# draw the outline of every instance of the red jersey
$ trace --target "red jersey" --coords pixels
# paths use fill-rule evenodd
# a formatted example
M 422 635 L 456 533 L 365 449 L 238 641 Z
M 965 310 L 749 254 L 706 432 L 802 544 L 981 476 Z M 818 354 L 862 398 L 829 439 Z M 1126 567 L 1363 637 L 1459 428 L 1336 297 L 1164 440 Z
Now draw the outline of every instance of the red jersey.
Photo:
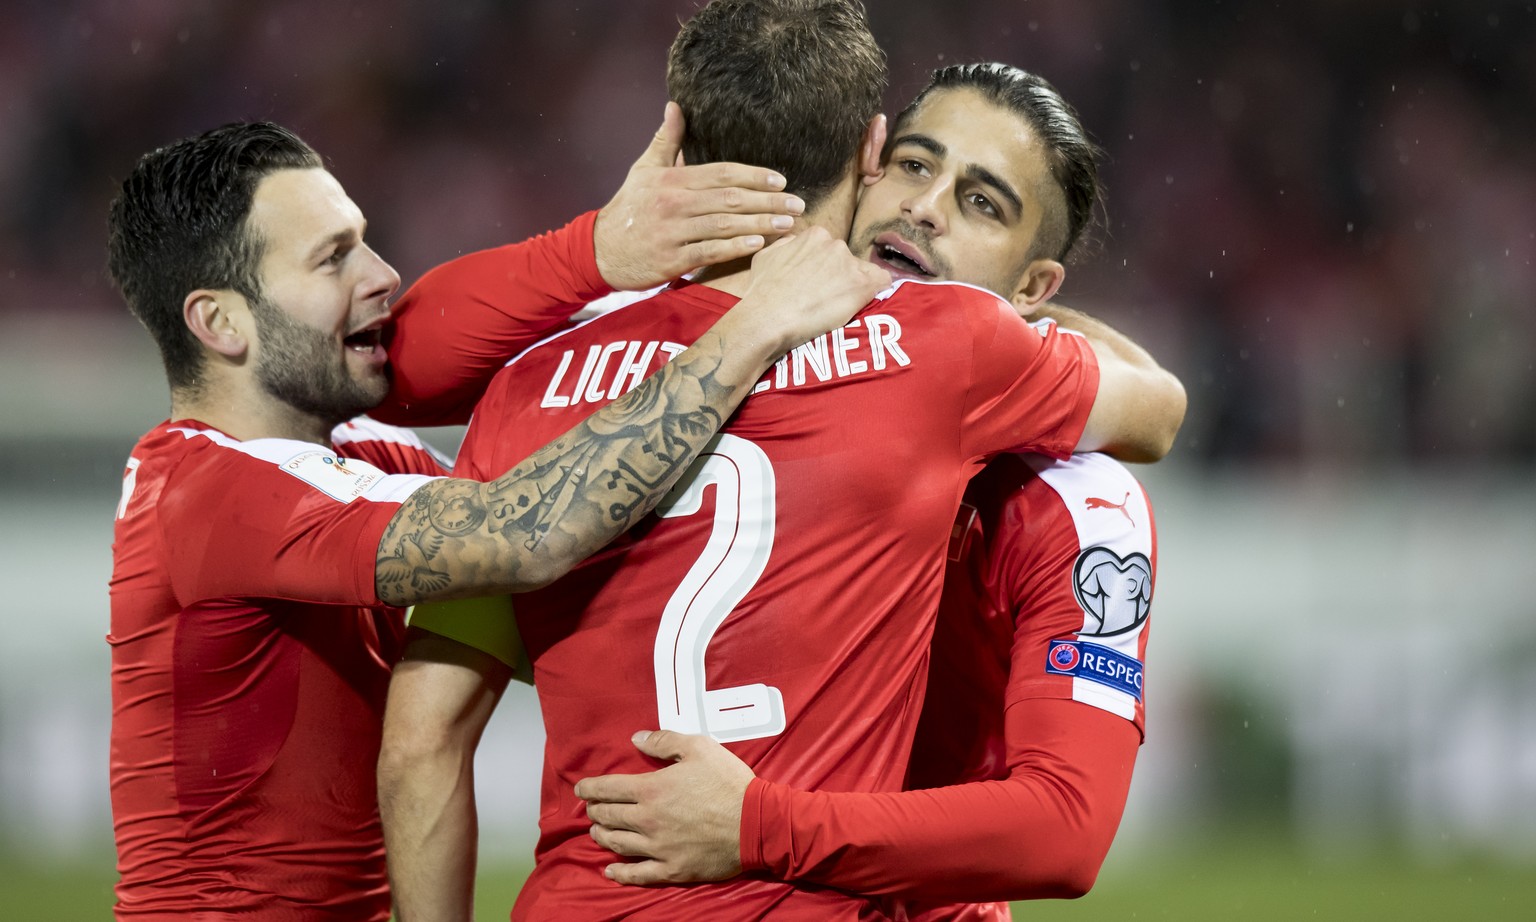
M 403 610 L 381 605 L 374 591 L 378 541 L 401 502 L 443 468 L 413 434 L 362 418 L 336 428 L 331 446 L 281 439 L 237 440 L 190 419 L 164 423 L 139 440 L 128 462 L 115 530 L 109 642 L 112 649 L 111 791 L 119 861 L 116 915 L 122 919 L 386 920 L 390 911 L 374 777 L 388 680 L 403 640 Z
M 743 809 L 743 866 L 784 878 L 927 901 L 993 899 L 999 902 L 912 910 L 923 922 L 1008 919 L 1007 900 L 1076 895 L 1090 887 L 1118 826 L 1144 721 L 1143 671 L 1156 557 L 1155 531 L 1145 492 L 1125 468 L 1103 455 L 1088 454 L 1057 463 L 1038 457 L 1002 456 L 972 481 L 954 527 L 925 703 L 907 779 L 910 788 L 965 786 L 895 795 L 824 795 L 758 779 L 749 786 Z
M 393 305 L 393 324 L 387 332 L 392 384 L 386 403 L 370 413 L 376 418 L 405 425 L 464 424 L 490 379 L 511 357 L 532 344 L 594 298 L 612 291 L 598 271 L 593 240 L 596 211 L 577 217 L 565 227 L 518 243 L 469 254 L 428 272 Z
M 611 856 L 589 839 L 583 806 L 571 789 L 584 776 L 653 769 L 628 743 L 632 732 L 655 726 L 716 736 L 767 778 L 802 788 L 839 791 L 899 790 L 926 679 L 929 637 L 940 588 L 944 545 L 966 482 L 987 455 L 1015 447 L 1066 458 L 1078 440 L 1097 390 L 1097 367 L 1086 341 L 1046 325 L 1030 327 L 996 296 L 965 285 L 903 282 L 873 301 L 849 325 L 799 347 L 771 369 L 654 515 L 548 588 L 518 596 L 518 624 L 533 665 L 547 732 L 538 864 L 516 903 L 514 918 L 717 918 L 725 905 L 733 918 L 881 918 L 891 907 L 835 891 L 747 877 L 706 887 L 625 888 L 600 876 Z M 460 455 L 459 473 L 469 477 L 503 469 L 621 394 L 704 332 L 738 299 L 705 286 L 682 284 L 561 334 L 522 355 L 497 377 L 476 411 Z

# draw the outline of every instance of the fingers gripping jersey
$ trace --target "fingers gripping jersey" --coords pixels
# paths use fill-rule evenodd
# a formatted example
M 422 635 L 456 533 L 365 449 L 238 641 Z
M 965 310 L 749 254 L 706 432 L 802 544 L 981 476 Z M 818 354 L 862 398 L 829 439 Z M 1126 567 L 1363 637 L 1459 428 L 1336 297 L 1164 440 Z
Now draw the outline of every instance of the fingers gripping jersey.
M 811 886 L 742 879 L 702 888 L 619 888 L 600 877 L 609 856 L 587 837 L 588 822 L 571 788 L 582 776 L 652 769 L 627 743 L 634 730 L 657 726 L 716 735 L 766 777 L 800 786 L 837 790 L 898 790 L 921 698 L 945 539 L 966 480 L 990 452 L 1025 447 L 1064 458 L 1078 439 L 1098 385 L 1091 352 L 1080 338 L 1023 324 L 1004 301 L 967 286 L 902 283 L 846 326 L 800 347 L 773 368 L 655 514 L 546 590 L 519 597 L 519 628 L 533 664 L 548 733 L 538 863 L 513 912 L 517 918 L 717 918 L 726 904 L 733 918 L 879 918 L 883 905 Z M 507 366 L 476 410 L 458 468 L 466 476 L 505 468 L 627 390 L 706 330 L 736 299 L 702 286 L 682 285 L 550 339 Z
M 388 672 L 402 645 L 403 612 L 377 603 L 373 574 L 379 538 L 402 500 L 444 469 L 415 435 L 362 418 L 337 428 L 330 446 L 275 439 L 242 442 L 192 420 L 164 423 L 139 440 L 128 463 L 115 531 L 111 621 L 112 677 L 111 789 L 121 880 L 117 888 L 119 918 L 387 919 L 389 910 L 374 778 Z

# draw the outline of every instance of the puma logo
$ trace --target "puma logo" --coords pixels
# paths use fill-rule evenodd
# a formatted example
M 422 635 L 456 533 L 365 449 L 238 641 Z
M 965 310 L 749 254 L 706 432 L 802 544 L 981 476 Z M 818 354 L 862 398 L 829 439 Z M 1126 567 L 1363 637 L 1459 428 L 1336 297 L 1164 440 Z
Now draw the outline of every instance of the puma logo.
M 1086 497 L 1085 504 L 1087 510 L 1100 509 L 1118 509 L 1125 517 L 1134 529 L 1135 525 L 1134 519 L 1130 515 L 1127 509 L 1128 500 L 1130 495 L 1128 491 L 1120 503 L 1114 503 L 1107 500 L 1094 497 Z

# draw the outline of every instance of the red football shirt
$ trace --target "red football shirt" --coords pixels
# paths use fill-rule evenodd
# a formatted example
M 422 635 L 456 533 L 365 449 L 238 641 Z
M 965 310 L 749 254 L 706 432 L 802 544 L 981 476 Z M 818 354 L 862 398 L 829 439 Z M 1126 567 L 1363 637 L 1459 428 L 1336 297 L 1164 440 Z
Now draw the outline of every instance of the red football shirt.
M 385 403 L 370 415 L 394 424 L 423 426 L 465 423 L 492 376 L 514 355 L 535 342 L 591 300 L 612 290 L 598 272 L 593 237 L 597 212 L 587 212 L 560 229 L 518 243 L 468 254 L 425 273 L 393 306 L 393 323 L 387 335 L 393 386 Z
M 443 468 L 413 434 L 361 418 L 336 428 L 330 446 L 278 439 L 239 441 L 192 420 L 165 422 L 142 438 L 129 458 L 115 530 L 109 642 L 112 650 L 111 790 L 118 855 L 117 918 L 141 919 L 386 920 L 390 910 L 376 797 L 375 772 L 388 678 L 403 638 L 403 611 L 381 605 L 374 591 L 374 563 L 383 530 L 403 500 Z
M 599 873 L 611 857 L 587 837 L 588 821 L 571 788 L 583 776 L 654 769 L 628 742 L 633 731 L 656 726 L 715 735 L 768 778 L 805 789 L 866 791 L 900 789 L 926 677 L 929 634 L 938 600 L 945 543 L 966 481 L 989 453 L 1018 448 L 1065 458 L 1077 442 L 1097 391 L 1097 366 L 1084 339 L 1022 322 L 1006 302 L 971 286 L 905 282 L 873 301 L 849 325 L 799 347 L 772 369 L 656 514 L 547 589 L 518 597 L 519 627 L 532 660 L 548 735 L 538 862 L 515 907 L 514 918 L 717 918 L 725 905 L 734 918 L 879 918 L 887 906 L 830 890 L 746 878 L 701 888 L 620 888 Z M 459 473 L 472 477 L 503 469 L 621 394 L 705 331 L 737 299 L 707 287 L 683 284 L 554 337 L 515 360 L 497 377 L 478 408 L 461 452 Z
M 1102 455 L 1088 454 L 1055 463 L 1040 457 L 1001 456 L 972 481 L 954 528 L 925 701 L 907 779 L 910 788 L 968 785 L 896 795 L 822 794 L 761 780 L 750 785 L 744 807 L 742 848 L 745 867 L 788 879 L 923 900 L 992 899 L 994 903 L 913 910 L 923 922 L 1008 919 L 1006 900 L 1075 895 L 1091 885 L 1118 826 L 1143 725 L 1143 674 L 1156 555 L 1152 510 L 1141 487 L 1124 467 Z

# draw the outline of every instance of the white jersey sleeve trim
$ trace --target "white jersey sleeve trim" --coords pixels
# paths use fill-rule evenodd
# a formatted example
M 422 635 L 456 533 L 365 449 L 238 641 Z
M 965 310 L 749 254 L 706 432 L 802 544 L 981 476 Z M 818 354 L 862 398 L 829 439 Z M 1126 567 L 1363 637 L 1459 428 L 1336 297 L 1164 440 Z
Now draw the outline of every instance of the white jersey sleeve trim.
M 571 323 L 582 323 L 624 307 L 649 299 L 669 287 L 668 285 L 662 285 L 643 291 L 616 291 L 590 302 L 571 316 Z
M 1078 642 L 1106 648 L 1136 664 L 1135 695 L 1080 673 L 1073 680 L 1073 698 L 1134 720 L 1140 693 L 1139 668 L 1149 616 L 1153 586 L 1152 558 L 1154 538 L 1150 508 L 1141 485 L 1125 467 L 1103 454 L 1086 453 L 1058 462 L 1039 456 L 1025 456 L 1025 460 L 1060 498 L 1073 520 L 1080 548 L 1072 576 L 1073 590 L 1085 616 L 1076 638 Z
M 241 441 L 214 430 L 179 427 L 170 429 L 188 439 L 203 438 L 222 448 L 235 451 L 272 465 L 342 503 L 350 503 L 359 499 L 372 502 L 402 502 L 427 482 L 438 478 L 422 475 L 388 474 L 368 463 L 353 459 L 342 459 L 329 447 L 297 440 L 270 438 Z
M 612 293 L 589 303 L 571 316 L 571 323 L 527 347 L 506 362 L 506 367 L 514 364 L 531 352 L 547 344 L 571 333 L 599 318 L 650 299 L 671 287 L 665 285 L 641 292 L 633 292 L 621 291 Z
M 903 278 L 895 281 L 892 286 L 876 294 L 874 300 L 883 301 L 895 295 L 903 285 L 940 286 L 952 286 L 970 289 L 987 295 L 1007 306 L 1011 310 L 1017 311 L 1011 303 L 993 291 L 967 283 L 949 280 L 922 280 Z M 1043 336 L 1053 327 L 1063 334 L 1083 336 L 1081 332 L 1059 326 L 1052 318 L 1044 318 L 1033 320 L 1024 319 L 1025 323 Z
M 454 463 L 452 459 L 424 441 L 413 431 L 381 422 L 366 416 L 359 416 L 337 426 L 331 433 L 332 443 L 338 446 L 368 442 L 382 442 L 402 445 L 428 454 L 444 468 L 451 470 Z

